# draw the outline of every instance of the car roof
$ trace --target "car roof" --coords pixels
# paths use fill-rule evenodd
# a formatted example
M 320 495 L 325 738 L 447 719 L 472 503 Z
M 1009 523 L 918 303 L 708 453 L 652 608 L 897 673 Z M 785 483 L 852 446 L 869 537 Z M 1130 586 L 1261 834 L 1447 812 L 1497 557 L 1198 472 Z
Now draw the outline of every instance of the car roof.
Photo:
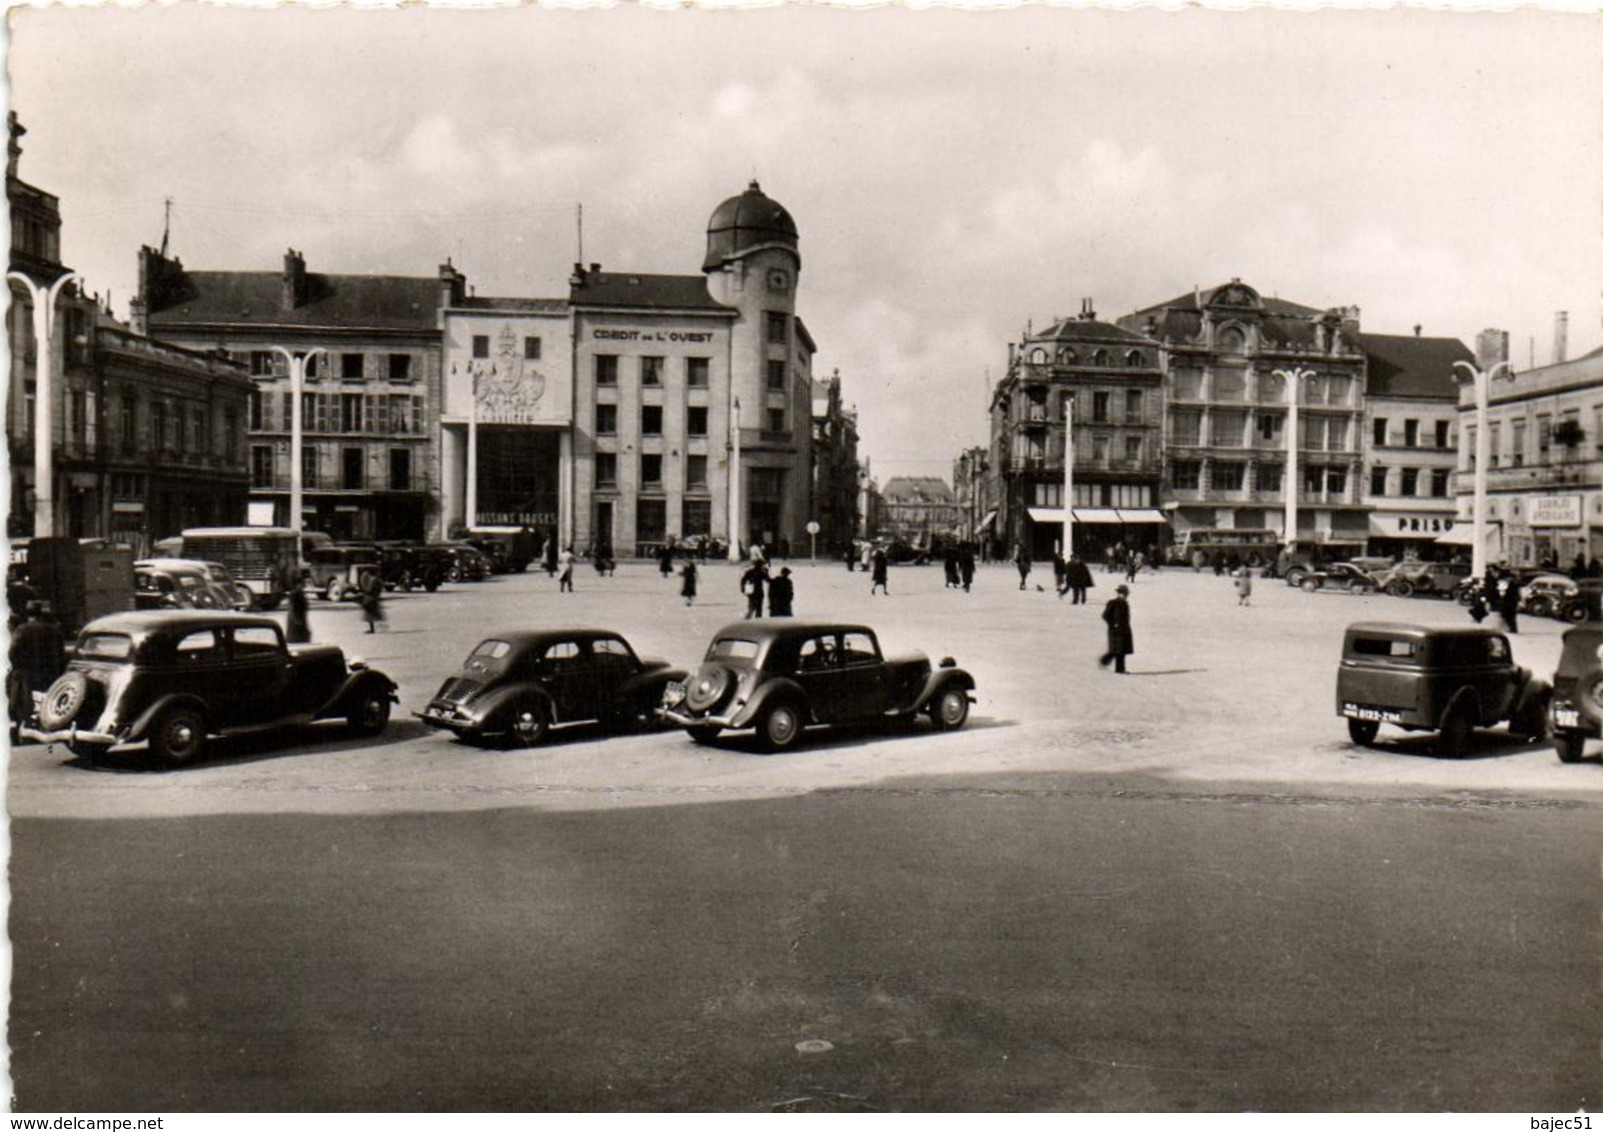
M 716 633 L 713 639 L 734 638 L 767 641 L 799 636 L 811 636 L 826 632 L 862 632 L 877 636 L 871 628 L 863 624 L 816 620 L 801 620 L 786 618 L 782 620 L 747 620 L 730 623 Z
M 1350 623 L 1346 630 L 1347 635 L 1380 635 L 1415 639 L 1436 638 L 1475 638 L 1501 635 L 1500 631 L 1490 628 L 1477 626 L 1431 627 L 1416 624 L 1395 622 L 1370 621 Z
M 147 635 L 158 632 L 183 632 L 195 629 L 240 626 L 277 626 L 276 620 L 269 616 L 245 614 L 219 610 L 148 610 L 116 613 L 95 619 L 85 626 L 84 632 L 121 633 L 131 635 Z
M 588 627 L 559 627 L 555 628 L 525 629 L 491 633 L 480 640 L 502 640 L 519 647 L 543 644 L 554 641 L 574 639 L 615 638 L 627 640 L 621 632 L 609 629 Z

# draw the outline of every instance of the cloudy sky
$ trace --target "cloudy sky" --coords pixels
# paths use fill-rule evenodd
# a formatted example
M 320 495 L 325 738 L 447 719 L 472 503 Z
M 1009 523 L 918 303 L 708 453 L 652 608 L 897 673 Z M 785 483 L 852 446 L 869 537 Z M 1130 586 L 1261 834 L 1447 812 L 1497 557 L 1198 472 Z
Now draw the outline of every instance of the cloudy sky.
M 575 205 L 584 204 L 584 258 L 620 270 L 696 274 L 712 209 L 755 177 L 798 221 L 803 261 L 799 309 L 819 345 L 817 372 L 840 371 L 876 473 L 947 475 L 956 452 L 984 438 L 987 381 L 1001 375 L 1010 339 L 1092 301 L 1108 318 L 1234 277 L 1308 306 L 1360 305 L 1365 330 L 1473 337 L 1487 325 L 1510 330 L 1517 365 L 1551 360 L 1555 311 L 1569 310 L 1571 357 L 1603 342 L 1603 25 L 1564 12 L 1365 12 L 819 9 L 711 10 L 264 10 L 181 8 L 12 10 L 9 101 L 28 129 L 21 176 L 62 197 L 65 259 L 125 316 L 140 244 L 160 242 L 164 198 L 173 198 L 172 250 L 191 268 L 273 270 L 293 245 L 315 271 L 429 274 L 449 256 L 482 295 L 563 296 L 576 249 Z

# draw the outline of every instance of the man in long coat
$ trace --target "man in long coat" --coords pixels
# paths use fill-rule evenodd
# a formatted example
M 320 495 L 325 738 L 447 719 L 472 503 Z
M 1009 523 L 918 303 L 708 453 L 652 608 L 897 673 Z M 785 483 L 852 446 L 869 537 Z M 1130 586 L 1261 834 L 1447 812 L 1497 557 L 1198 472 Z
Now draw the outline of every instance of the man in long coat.
M 1122 584 L 1115 589 L 1115 597 L 1107 603 L 1102 616 L 1107 625 L 1107 650 L 1100 658 L 1099 662 L 1104 668 L 1112 663 L 1117 674 L 1126 674 L 1125 658 L 1133 652 L 1133 636 L 1128 601 L 1129 587 Z

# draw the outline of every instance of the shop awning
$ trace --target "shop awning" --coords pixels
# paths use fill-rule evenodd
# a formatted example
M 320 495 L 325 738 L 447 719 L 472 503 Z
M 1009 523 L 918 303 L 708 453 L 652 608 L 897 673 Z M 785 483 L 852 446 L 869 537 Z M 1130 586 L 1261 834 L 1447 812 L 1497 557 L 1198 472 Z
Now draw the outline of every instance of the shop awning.
M 1133 524 L 1168 524 L 1168 519 L 1163 512 L 1153 509 L 1119 509 L 1119 514 L 1123 522 Z
M 1473 546 L 1474 525 L 1472 521 L 1460 521 L 1450 530 L 1435 537 L 1434 542 L 1444 546 Z M 1501 546 L 1502 531 L 1501 524 L 1491 520 L 1486 526 L 1486 543 L 1489 548 Z
M 1383 511 L 1372 511 L 1367 518 L 1369 535 L 1373 537 L 1430 541 L 1449 533 L 1465 523 L 1453 515 L 1442 513 Z
M 982 530 L 990 526 L 995 520 L 997 513 L 994 509 L 987 512 L 984 518 L 978 525 L 978 530 Z
M 1032 522 L 1039 523 L 1052 523 L 1061 525 L 1064 520 L 1064 513 L 1062 509 L 1042 508 L 1031 507 L 1026 510 Z
M 1111 508 L 1075 508 L 1072 513 L 1076 524 L 1103 524 L 1167 522 L 1162 513 L 1155 510 L 1122 510 Z M 1062 509 L 1032 507 L 1027 509 L 1029 517 L 1033 522 L 1063 524 L 1064 514 Z
M 1096 524 L 1101 523 L 1120 523 L 1125 521 L 1121 512 L 1111 508 L 1100 508 L 1096 509 L 1082 508 L 1075 508 L 1074 513 L 1076 523 Z

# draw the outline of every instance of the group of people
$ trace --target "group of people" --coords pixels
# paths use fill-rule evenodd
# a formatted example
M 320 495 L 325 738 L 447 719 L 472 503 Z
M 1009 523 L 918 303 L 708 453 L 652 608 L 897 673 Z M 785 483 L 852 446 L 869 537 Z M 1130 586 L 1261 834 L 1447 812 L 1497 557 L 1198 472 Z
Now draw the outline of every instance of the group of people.
M 975 554 L 971 546 L 965 543 L 949 545 L 944 557 L 945 583 L 947 588 L 960 588 L 965 592 L 970 592 L 976 568 Z
M 767 604 L 767 617 L 788 617 L 793 615 L 794 585 L 790 568 L 782 566 L 777 575 L 769 574 L 769 562 L 761 547 L 753 545 L 747 569 L 741 575 L 740 588 L 747 600 L 746 619 L 763 618 L 765 597 Z M 686 562 L 686 571 L 694 571 L 694 564 Z
M 1518 614 L 1522 596 L 1522 586 L 1518 575 L 1511 571 L 1489 564 L 1480 583 L 1472 595 L 1469 609 L 1471 617 L 1479 624 L 1494 610 L 1498 613 L 1508 633 L 1518 634 Z
M 1072 604 L 1085 604 L 1087 600 L 1087 591 L 1095 586 L 1091 570 L 1078 553 L 1072 553 L 1066 561 L 1060 553 L 1054 553 L 1053 562 L 1056 592 L 1060 599 L 1066 594 L 1072 595 Z

